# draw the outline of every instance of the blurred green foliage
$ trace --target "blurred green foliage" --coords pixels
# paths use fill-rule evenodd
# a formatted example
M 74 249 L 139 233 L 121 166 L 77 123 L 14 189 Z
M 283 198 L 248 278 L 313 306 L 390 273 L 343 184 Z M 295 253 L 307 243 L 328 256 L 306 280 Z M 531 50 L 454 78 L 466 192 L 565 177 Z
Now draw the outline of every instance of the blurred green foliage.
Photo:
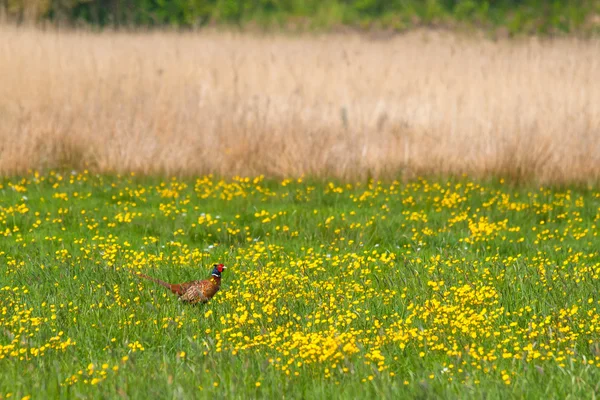
M 600 0 L 268 0 L 0 0 L 0 9 L 4 15 L 20 21 L 49 19 L 61 23 L 83 23 L 101 26 L 156 26 L 197 27 L 212 24 L 254 25 L 264 28 L 279 28 L 297 30 L 329 29 L 344 26 L 364 28 L 403 30 L 415 26 L 458 26 L 491 29 L 501 28 L 508 33 L 546 33 L 595 32 L 600 31 Z

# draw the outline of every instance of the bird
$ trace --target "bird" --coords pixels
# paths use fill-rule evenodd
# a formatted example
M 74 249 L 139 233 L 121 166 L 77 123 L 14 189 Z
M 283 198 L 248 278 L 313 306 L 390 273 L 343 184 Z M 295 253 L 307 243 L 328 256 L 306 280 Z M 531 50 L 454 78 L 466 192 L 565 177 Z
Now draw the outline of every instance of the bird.
M 191 281 L 179 284 L 171 284 L 141 273 L 136 273 L 137 276 L 154 282 L 168 289 L 173 293 L 179 296 L 180 301 L 191 304 L 206 303 L 219 291 L 221 283 L 221 274 L 227 267 L 222 264 L 213 264 L 213 270 L 209 279 Z

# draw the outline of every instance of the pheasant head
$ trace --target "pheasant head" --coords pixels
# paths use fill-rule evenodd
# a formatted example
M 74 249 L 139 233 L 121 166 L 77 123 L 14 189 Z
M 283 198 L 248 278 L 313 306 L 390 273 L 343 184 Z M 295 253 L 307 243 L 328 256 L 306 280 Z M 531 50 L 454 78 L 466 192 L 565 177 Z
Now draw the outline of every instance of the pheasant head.
M 227 268 L 225 265 L 221 264 L 214 264 L 213 267 L 212 276 L 217 278 L 221 278 L 221 275 L 223 271 Z

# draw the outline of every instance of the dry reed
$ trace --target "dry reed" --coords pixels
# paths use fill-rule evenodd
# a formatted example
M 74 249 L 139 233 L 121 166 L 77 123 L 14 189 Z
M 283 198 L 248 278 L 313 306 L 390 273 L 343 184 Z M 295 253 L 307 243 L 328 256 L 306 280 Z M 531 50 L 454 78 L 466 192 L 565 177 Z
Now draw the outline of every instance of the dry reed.
M 407 177 L 436 174 L 496 175 L 514 179 L 561 183 L 595 181 L 600 177 L 600 41 L 575 39 L 499 41 L 429 32 L 417 32 L 379 40 L 350 34 L 293 37 L 215 32 L 185 33 L 154 32 L 120 33 L 61 32 L 0 26 L 0 174 L 14 174 L 31 168 L 84 167 L 103 172 L 133 171 L 146 174 L 195 174 L 291 176 L 306 175 L 358 180 L 368 176 Z

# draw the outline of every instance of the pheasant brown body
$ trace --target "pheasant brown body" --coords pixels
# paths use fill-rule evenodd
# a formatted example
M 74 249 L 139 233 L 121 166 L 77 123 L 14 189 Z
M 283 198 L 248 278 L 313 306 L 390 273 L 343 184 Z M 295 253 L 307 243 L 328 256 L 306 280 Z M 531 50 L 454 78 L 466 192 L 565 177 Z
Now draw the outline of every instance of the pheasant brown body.
M 136 275 L 159 284 L 178 296 L 181 301 L 192 304 L 201 303 L 206 303 L 219 291 L 221 283 L 221 273 L 226 267 L 220 264 L 214 266 L 212 274 L 209 279 L 197 280 L 179 284 L 171 284 L 144 274 L 138 273 Z

